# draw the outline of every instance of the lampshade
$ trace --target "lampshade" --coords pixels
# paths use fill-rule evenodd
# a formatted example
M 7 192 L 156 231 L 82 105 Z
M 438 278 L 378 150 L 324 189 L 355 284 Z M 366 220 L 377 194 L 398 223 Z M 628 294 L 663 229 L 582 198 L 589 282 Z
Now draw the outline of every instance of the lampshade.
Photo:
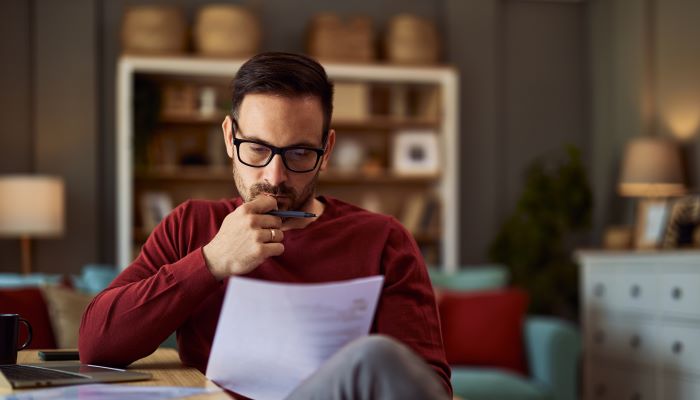
M 8 236 L 15 237 L 19 236 L 46 237 L 62 235 L 64 228 L 64 188 L 63 181 L 57 177 L 33 175 L 6 175 L 0 177 L 0 236 Z
M 639 197 L 664 197 L 682 195 L 685 191 L 679 148 L 673 141 L 664 138 L 648 137 L 640 137 L 629 142 L 626 147 L 619 184 L 619 192 L 622 196 Z

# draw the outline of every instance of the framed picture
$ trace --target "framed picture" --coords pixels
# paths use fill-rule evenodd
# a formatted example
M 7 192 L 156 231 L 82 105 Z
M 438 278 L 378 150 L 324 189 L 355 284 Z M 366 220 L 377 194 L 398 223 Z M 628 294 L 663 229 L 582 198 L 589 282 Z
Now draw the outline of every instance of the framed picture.
M 660 247 L 664 234 L 668 218 L 669 210 L 669 205 L 667 200 L 649 199 L 639 200 L 635 233 L 635 247 L 639 249 L 652 249 Z
M 700 247 L 700 195 L 696 194 L 682 197 L 673 201 L 663 241 L 663 248 L 696 247 Z
M 399 132 L 394 136 L 392 166 L 394 173 L 401 175 L 434 175 L 438 173 L 440 168 L 439 145 L 439 139 L 437 134 L 433 131 L 429 130 L 421 131 L 412 130 Z
M 163 218 L 171 212 L 173 208 L 172 200 L 169 194 L 164 192 L 144 192 L 141 197 L 141 215 L 143 224 L 143 228 L 149 232 L 153 230 Z

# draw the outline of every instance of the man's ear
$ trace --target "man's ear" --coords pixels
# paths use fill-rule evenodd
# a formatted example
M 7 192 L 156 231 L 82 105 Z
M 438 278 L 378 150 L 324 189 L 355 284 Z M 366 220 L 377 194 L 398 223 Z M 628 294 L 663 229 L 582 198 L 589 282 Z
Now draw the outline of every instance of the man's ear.
M 233 123 L 230 116 L 226 116 L 224 120 L 221 125 L 227 153 L 229 158 L 233 158 Z
M 336 136 L 334 129 L 330 129 L 328 135 L 326 142 L 326 151 L 322 157 L 320 170 L 326 170 L 327 166 L 329 160 L 334 147 Z

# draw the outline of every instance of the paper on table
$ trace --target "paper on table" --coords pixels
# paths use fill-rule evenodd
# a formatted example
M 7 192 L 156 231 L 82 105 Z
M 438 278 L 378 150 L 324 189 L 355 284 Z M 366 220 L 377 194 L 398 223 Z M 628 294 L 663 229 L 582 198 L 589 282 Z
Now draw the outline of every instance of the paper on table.
M 76 399 L 85 400 L 132 400 L 151 399 L 171 399 L 197 395 L 207 393 L 212 393 L 221 390 L 217 388 L 179 387 L 157 386 L 135 386 L 108 384 L 90 384 L 86 385 L 59 387 L 55 388 L 24 391 L 4 396 L 0 395 L 0 400 L 72 400 Z
M 236 393 L 259 400 L 282 399 L 291 393 L 295 387 L 314 372 L 339 349 L 354 339 L 366 335 L 369 331 L 384 278 L 379 276 L 322 284 L 283 284 L 238 277 L 230 279 L 221 312 L 207 367 L 207 377 L 218 384 Z

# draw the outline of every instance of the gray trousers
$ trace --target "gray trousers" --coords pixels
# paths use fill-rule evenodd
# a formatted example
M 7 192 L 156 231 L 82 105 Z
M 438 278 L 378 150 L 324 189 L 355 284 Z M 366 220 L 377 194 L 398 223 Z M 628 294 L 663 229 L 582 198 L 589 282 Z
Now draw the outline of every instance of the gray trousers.
M 425 361 L 404 345 L 389 337 L 380 335 L 371 335 L 356 340 L 345 346 L 328 360 L 313 374 L 291 393 L 287 400 L 363 400 L 378 399 L 385 400 L 398 399 L 407 400 L 418 399 L 443 400 L 448 398 L 438 376 Z

